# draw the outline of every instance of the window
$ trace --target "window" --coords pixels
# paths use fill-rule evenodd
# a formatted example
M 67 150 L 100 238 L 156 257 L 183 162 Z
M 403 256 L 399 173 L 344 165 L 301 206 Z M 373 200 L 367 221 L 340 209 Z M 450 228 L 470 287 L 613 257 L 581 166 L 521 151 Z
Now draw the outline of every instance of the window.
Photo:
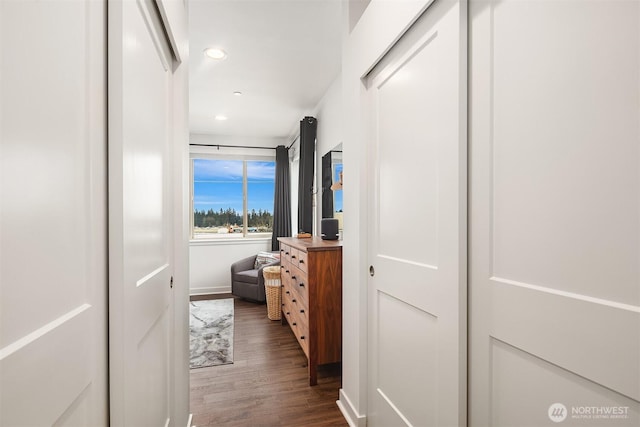
M 193 185 L 192 210 L 192 239 L 230 239 L 247 237 L 270 238 L 272 234 L 275 178 L 275 161 L 214 159 L 196 158 L 192 160 Z
M 334 209 L 334 213 L 343 213 L 343 193 L 341 187 L 339 191 L 333 191 L 333 195 L 334 199 L 333 201 Z M 339 182 L 342 183 L 343 181 L 342 172 L 343 174 L 343 164 L 341 159 L 339 163 L 333 163 L 333 178 L 332 182 L 335 183 Z

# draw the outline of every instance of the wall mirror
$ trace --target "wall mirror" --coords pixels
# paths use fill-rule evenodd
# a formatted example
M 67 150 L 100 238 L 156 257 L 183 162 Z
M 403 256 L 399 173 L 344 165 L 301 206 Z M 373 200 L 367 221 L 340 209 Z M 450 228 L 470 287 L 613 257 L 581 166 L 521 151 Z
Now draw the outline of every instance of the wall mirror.
M 343 230 L 343 190 L 342 192 L 343 178 L 342 143 L 340 143 L 330 151 L 323 156 L 322 161 L 322 218 L 334 218 L 338 219 L 339 225 L 339 229 Z

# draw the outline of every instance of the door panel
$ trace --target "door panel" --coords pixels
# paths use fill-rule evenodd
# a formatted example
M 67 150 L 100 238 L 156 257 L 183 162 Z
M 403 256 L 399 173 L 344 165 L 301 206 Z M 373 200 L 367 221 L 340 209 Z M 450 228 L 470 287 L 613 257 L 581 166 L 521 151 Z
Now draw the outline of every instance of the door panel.
M 381 292 L 378 298 L 378 317 L 380 321 L 378 329 L 378 346 L 386 350 L 379 353 L 378 374 L 378 391 L 386 402 L 397 405 L 397 409 L 412 425 L 423 426 L 436 424 L 437 404 L 437 346 L 438 318 L 389 295 Z M 379 367 L 393 367 L 401 367 L 409 366 L 413 369 L 383 369 Z M 417 394 L 414 390 L 421 390 Z
M 640 5 L 636 1 L 532 2 L 506 1 L 473 1 L 471 7 L 470 154 L 471 185 L 470 192 L 470 424 L 476 426 L 553 425 L 560 420 L 559 413 L 548 415 L 552 404 L 561 402 L 565 425 L 638 425 L 640 421 L 640 222 L 640 119 L 637 112 L 640 95 Z M 586 408 L 613 408 L 626 408 L 619 418 L 596 418 L 584 412 Z M 607 52 L 606 60 L 596 52 Z
M 106 62 L 105 39 L 106 5 L 103 1 L 83 2 L 50 1 L 46 2 L 2 1 L 0 5 L 0 207 L 0 426 L 104 426 L 108 425 L 107 380 L 107 305 L 106 134 Z
M 111 395 L 111 417 L 116 424 L 134 426 L 162 426 L 170 424 L 170 355 L 172 308 L 170 281 L 172 274 L 171 254 L 172 222 L 169 147 L 171 136 L 171 54 L 155 2 L 138 0 L 110 3 L 110 148 L 110 287 Z
M 466 404 L 466 296 L 465 292 L 466 246 L 466 140 L 464 107 L 466 100 L 466 66 L 465 5 L 455 1 L 435 1 L 372 71 L 366 79 L 372 127 L 370 160 L 371 180 L 374 186 L 370 200 L 371 263 L 375 271 L 369 282 L 369 405 L 368 424 L 374 426 L 447 426 L 464 424 Z

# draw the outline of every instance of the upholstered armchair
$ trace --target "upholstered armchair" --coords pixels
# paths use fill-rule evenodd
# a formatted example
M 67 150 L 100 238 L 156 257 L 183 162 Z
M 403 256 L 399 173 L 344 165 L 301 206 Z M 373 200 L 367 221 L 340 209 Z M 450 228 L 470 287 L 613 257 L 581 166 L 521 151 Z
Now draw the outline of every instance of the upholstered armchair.
M 231 265 L 231 291 L 233 295 L 258 302 L 266 302 L 266 297 L 264 283 L 263 271 L 264 267 L 279 265 L 280 261 L 276 260 L 263 265 L 259 269 L 254 269 L 257 255 L 253 255 L 236 262 Z

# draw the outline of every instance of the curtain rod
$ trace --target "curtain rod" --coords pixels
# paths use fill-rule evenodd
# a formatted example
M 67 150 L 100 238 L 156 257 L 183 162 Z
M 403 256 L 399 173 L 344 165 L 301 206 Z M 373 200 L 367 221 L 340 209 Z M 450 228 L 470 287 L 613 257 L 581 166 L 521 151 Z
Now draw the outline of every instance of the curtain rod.
M 191 143 L 188 145 L 193 146 L 212 147 L 216 147 L 219 149 L 220 147 L 231 148 L 236 148 L 257 149 L 263 149 L 274 150 L 277 148 L 275 147 L 266 147 L 254 146 L 236 145 L 214 144 L 203 144 Z

